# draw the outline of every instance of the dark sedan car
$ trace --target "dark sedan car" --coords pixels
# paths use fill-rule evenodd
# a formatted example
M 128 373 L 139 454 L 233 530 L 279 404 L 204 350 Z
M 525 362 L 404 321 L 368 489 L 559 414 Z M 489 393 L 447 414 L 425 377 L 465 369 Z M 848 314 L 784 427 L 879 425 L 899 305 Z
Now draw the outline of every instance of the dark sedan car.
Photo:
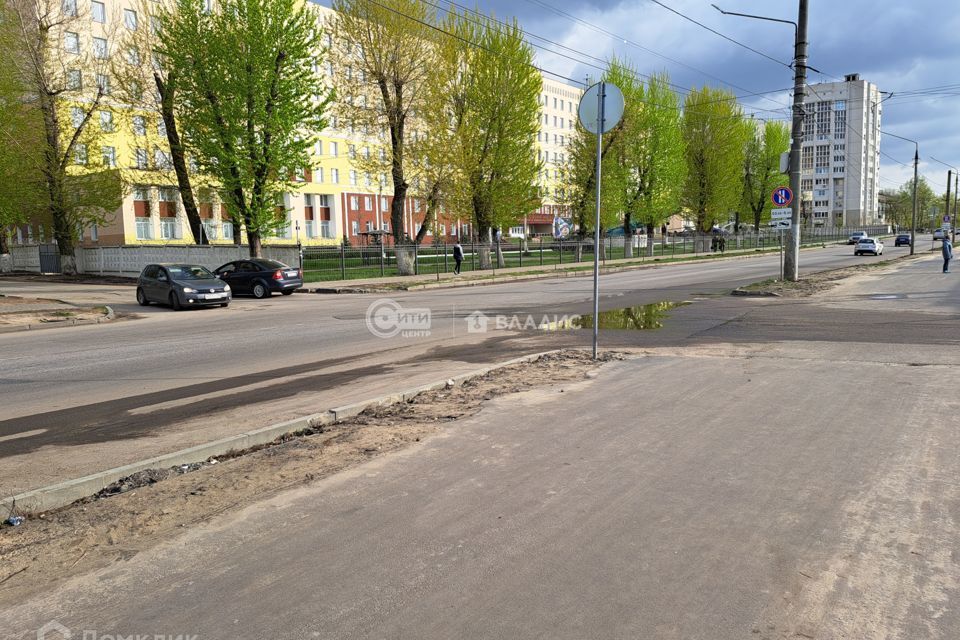
M 167 304 L 177 311 L 187 307 L 214 305 L 227 307 L 231 299 L 231 287 L 208 270 L 203 266 L 187 264 L 152 264 L 146 266 L 139 276 L 136 293 L 138 304 L 146 306 L 153 302 Z
M 259 258 L 252 258 L 230 262 L 221 266 L 215 270 L 216 275 L 231 285 L 234 293 L 250 293 L 256 298 L 262 298 L 270 296 L 272 292 L 279 292 L 285 295 L 290 295 L 297 289 L 303 286 L 302 272 L 297 268 L 288 266 L 278 261 Z
M 909 246 L 911 243 L 911 238 L 910 234 L 898 234 L 895 239 L 895 247 L 904 246 Z

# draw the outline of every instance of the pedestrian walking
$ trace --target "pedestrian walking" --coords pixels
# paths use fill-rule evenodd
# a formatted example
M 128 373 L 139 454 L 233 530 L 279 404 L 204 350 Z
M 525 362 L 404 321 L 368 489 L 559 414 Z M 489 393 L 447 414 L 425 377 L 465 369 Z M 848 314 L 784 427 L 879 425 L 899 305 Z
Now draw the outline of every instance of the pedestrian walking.
M 458 239 L 454 245 L 453 250 L 453 256 L 455 261 L 455 265 L 454 274 L 459 276 L 461 269 L 461 265 L 463 261 L 464 257 L 464 252 L 462 247 Z
M 943 273 L 949 273 L 949 264 L 952 258 L 953 251 L 952 245 L 945 233 L 942 244 L 943 268 Z
M 725 246 L 726 242 L 725 238 L 722 236 L 718 239 L 719 244 L 719 248 L 721 253 L 725 253 Z

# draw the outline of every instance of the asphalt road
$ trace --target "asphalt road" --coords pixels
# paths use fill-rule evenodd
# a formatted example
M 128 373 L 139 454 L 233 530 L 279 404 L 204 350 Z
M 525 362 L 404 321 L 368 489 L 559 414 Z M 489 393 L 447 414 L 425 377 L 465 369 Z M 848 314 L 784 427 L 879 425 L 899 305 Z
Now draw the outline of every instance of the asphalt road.
M 7 460 L 0 474 L 0 493 L 9 494 L 301 415 L 442 378 L 525 353 L 584 342 L 586 332 L 545 335 L 541 332 L 492 331 L 484 334 L 467 334 L 465 316 L 476 310 L 489 314 L 532 314 L 539 320 L 545 315 L 589 312 L 592 293 L 590 278 L 571 278 L 391 295 L 406 308 L 428 308 L 433 312 L 430 336 L 383 339 L 372 336 L 365 323 L 366 310 L 377 295 L 297 295 L 262 301 L 239 299 L 228 309 L 200 309 L 176 314 L 162 307 L 137 308 L 129 289 L 86 287 L 87 291 L 129 294 L 128 300 L 111 305 L 119 312 L 142 315 L 140 319 L 102 325 L 0 335 L 4 367 L 0 377 L 0 459 Z M 774 276 L 778 271 L 777 255 L 713 263 L 681 264 L 603 276 L 601 309 L 722 294 L 737 286 Z M 622 345 L 688 339 L 739 312 L 732 306 L 729 317 L 715 309 L 699 318 L 696 312 L 683 314 L 684 322 L 661 335 L 639 334 L 617 338 Z M 875 261 L 874 257 L 854 257 L 850 246 L 803 251 L 804 272 Z M 58 285 L 1 282 L 0 291 L 56 296 Z M 884 257 L 903 255 L 908 249 L 889 246 Z M 70 284 L 70 295 L 81 298 L 85 288 Z
M 922 259 L 880 274 L 864 275 L 817 299 L 760 301 L 719 322 L 729 301 L 689 305 L 676 315 L 707 326 L 694 341 L 660 340 L 636 358 L 605 367 L 594 380 L 504 397 L 421 445 L 251 506 L 6 612 L 4 631 L 25 639 L 47 620 L 102 634 L 195 634 L 200 638 L 409 638 L 692 639 L 899 638 L 949 639 L 960 636 L 960 573 L 954 552 L 960 521 L 957 395 L 944 390 L 960 365 L 956 327 L 960 313 L 957 274 L 939 274 L 936 259 Z

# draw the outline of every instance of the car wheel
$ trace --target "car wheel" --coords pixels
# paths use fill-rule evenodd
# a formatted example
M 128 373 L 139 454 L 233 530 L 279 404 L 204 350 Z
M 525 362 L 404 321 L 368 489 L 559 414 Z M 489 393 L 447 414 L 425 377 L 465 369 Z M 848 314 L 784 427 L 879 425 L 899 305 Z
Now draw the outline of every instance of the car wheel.
M 264 283 L 258 281 L 253 285 L 252 290 L 252 294 L 255 298 L 260 299 L 270 296 L 270 291 Z
M 146 297 L 144 291 L 139 287 L 136 292 L 136 298 L 138 303 L 142 306 L 150 306 L 150 301 Z
M 182 311 L 183 307 L 179 299 L 179 298 L 175 292 L 171 292 L 169 297 L 170 307 L 175 311 Z
M 221 308 L 227 308 L 229 305 L 229 303 L 223 303 L 219 306 L 221 306 Z
M 282 292 L 282 295 L 287 296 L 292 295 L 294 292 L 294 290 L 287 290 Z

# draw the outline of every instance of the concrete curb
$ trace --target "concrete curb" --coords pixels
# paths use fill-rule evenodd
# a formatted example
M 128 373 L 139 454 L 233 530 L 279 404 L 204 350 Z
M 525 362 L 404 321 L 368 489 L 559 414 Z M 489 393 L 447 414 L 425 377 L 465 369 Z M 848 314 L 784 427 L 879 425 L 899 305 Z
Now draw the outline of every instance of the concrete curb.
M 315 427 L 332 424 L 359 414 L 366 409 L 405 402 L 423 392 L 446 388 L 451 380 L 455 386 L 498 369 L 516 364 L 534 361 L 561 350 L 550 350 L 513 359 L 466 373 L 453 378 L 427 384 L 398 393 L 393 393 L 265 427 L 185 449 L 132 463 L 79 478 L 32 490 L 13 496 L 0 499 L 0 513 L 10 513 L 15 505 L 18 513 L 38 513 L 62 507 L 95 494 L 116 481 L 141 471 L 201 462 L 233 452 L 237 452 L 273 442 L 281 437 Z
M 108 311 L 103 316 L 95 319 L 87 320 L 76 320 L 50 323 L 32 324 L 23 325 L 18 327 L 12 327 L 0 328 L 0 334 L 27 331 L 32 331 L 70 327 L 100 324 L 111 321 L 115 318 L 115 313 L 111 307 L 107 305 L 98 305 L 103 307 Z

